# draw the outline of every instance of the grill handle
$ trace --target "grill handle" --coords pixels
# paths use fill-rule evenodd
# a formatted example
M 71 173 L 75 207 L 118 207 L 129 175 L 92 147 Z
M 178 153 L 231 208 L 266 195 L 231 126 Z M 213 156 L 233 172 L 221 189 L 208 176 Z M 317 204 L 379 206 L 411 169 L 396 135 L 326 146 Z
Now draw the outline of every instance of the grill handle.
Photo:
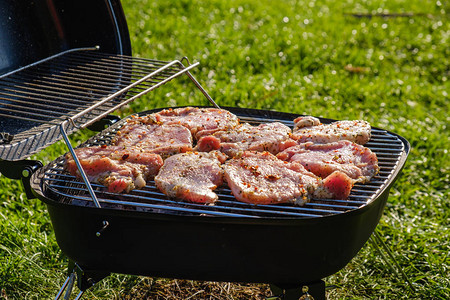
M 43 166 L 42 162 L 35 160 L 24 160 L 14 161 L 0 160 L 0 173 L 6 177 L 10 179 L 18 180 L 20 179 L 22 181 L 24 189 L 28 199 L 36 198 L 33 193 L 30 184 L 30 179 L 32 174 L 37 170 Z
M 66 120 L 60 124 L 60 129 L 61 133 L 70 152 L 76 164 L 82 178 L 87 188 L 89 193 L 91 196 L 95 206 L 98 208 L 102 208 L 89 181 L 84 171 L 78 158 L 75 153 L 74 148 L 73 148 L 69 139 L 65 131 L 64 126 L 66 124 L 68 124 L 69 120 Z

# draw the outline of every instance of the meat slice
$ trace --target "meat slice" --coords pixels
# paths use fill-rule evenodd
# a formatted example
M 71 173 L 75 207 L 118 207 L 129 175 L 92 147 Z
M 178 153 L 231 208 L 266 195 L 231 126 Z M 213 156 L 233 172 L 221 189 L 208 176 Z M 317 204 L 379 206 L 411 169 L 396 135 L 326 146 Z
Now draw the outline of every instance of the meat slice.
M 283 160 L 300 163 L 309 171 L 320 177 L 325 178 L 335 171 L 338 170 L 346 174 L 357 182 L 365 183 L 378 173 L 379 169 L 377 156 L 368 148 L 346 140 L 324 144 L 315 144 L 312 142 L 303 143 L 289 148 L 278 154 L 277 157 Z
M 95 146 L 75 149 L 75 152 L 90 182 L 95 182 L 103 185 L 107 187 L 109 192 L 119 193 L 128 192 L 136 188 L 141 188 L 145 186 L 147 180 L 151 179 L 156 175 L 163 164 L 163 161 L 160 155 L 152 153 L 144 152 L 140 149 L 131 147 L 126 149 L 120 146 Z M 81 178 L 80 173 L 72 156 L 69 152 L 65 157 L 65 169 L 74 176 Z
M 125 148 L 134 147 L 141 149 L 144 151 L 159 154 L 164 158 L 165 158 L 174 154 L 191 151 L 193 143 L 190 131 L 185 127 L 178 124 L 169 125 L 152 123 L 148 124 L 144 124 L 136 119 L 132 119 L 119 130 L 113 140 L 113 144 L 117 146 L 121 146 Z
M 334 178 L 327 181 L 323 181 L 318 177 L 308 171 L 299 163 L 292 163 L 280 160 L 275 156 L 268 152 L 259 152 L 245 151 L 240 158 L 234 158 L 224 163 L 225 179 L 236 199 L 243 202 L 254 204 L 270 204 L 289 203 L 299 205 L 303 205 L 308 202 L 313 197 L 320 199 L 328 199 L 332 198 L 347 199 L 354 182 L 345 174 L 337 171 Z
M 152 117 L 158 122 L 165 124 L 179 124 L 188 128 L 196 139 L 198 139 L 202 136 L 210 134 L 218 130 L 225 130 L 233 128 L 239 124 L 239 120 L 237 116 L 224 109 L 208 108 L 184 107 L 185 108 L 166 109 L 154 114 Z
M 330 124 L 324 124 L 320 123 L 319 119 L 309 116 L 296 118 L 294 121 L 295 124 L 292 138 L 296 140 L 300 143 L 309 142 L 309 141 L 317 143 L 328 143 L 343 140 L 348 140 L 363 145 L 370 140 L 371 134 L 371 127 L 368 122 L 361 120 L 351 120 L 337 121 Z
M 164 164 L 159 173 L 155 178 L 156 185 L 165 195 L 185 201 L 196 203 L 214 203 L 218 198 L 217 194 L 213 191 L 223 183 L 223 170 L 220 164 L 226 160 L 225 155 L 217 151 L 213 151 L 208 153 L 200 152 L 189 152 L 175 155 L 170 157 L 165 160 Z
M 279 122 L 274 122 L 272 123 L 265 123 L 258 126 L 253 126 L 247 123 L 241 124 L 230 130 L 220 130 L 208 136 L 204 136 L 199 140 L 195 149 L 201 151 L 219 150 L 231 157 L 237 156 L 243 151 L 247 150 L 260 152 L 265 151 L 275 154 L 286 148 L 297 144 L 294 140 L 290 139 L 291 133 L 291 129 L 287 126 Z
M 294 131 L 296 131 L 302 128 L 306 127 L 317 126 L 321 124 L 320 120 L 318 118 L 311 116 L 301 116 L 303 117 L 299 117 L 294 120 Z

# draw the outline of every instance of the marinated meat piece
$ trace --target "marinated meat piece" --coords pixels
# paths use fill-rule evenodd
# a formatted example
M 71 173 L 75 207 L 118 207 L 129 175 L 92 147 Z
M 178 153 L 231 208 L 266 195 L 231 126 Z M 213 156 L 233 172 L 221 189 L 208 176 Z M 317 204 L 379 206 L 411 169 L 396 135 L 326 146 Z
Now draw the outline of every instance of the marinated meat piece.
M 109 192 L 119 193 L 124 192 L 128 192 L 136 188 L 141 188 L 145 186 L 147 180 L 151 179 L 156 175 L 163 164 L 161 156 L 153 153 L 143 152 L 139 149 L 131 147 L 126 149 L 120 146 L 92 146 L 94 147 L 76 148 L 75 152 L 89 180 L 103 185 L 107 187 Z M 65 157 L 65 169 L 74 176 L 81 178 L 80 173 L 72 156 L 69 152 Z
M 186 108 L 166 109 L 154 114 L 154 119 L 158 122 L 166 124 L 179 124 L 188 128 L 196 139 L 198 139 L 202 136 L 211 134 L 218 130 L 225 130 L 233 128 L 239 124 L 239 120 L 237 116 L 224 109 L 207 108 L 184 107 Z
M 353 181 L 345 174 L 337 171 L 333 178 L 327 181 L 323 181 L 318 177 L 308 171 L 299 163 L 292 163 L 280 160 L 268 152 L 259 152 L 245 151 L 240 158 L 234 158 L 224 163 L 225 179 L 236 199 L 243 202 L 254 204 L 269 204 L 290 203 L 298 205 L 303 205 L 308 202 L 313 197 L 321 199 L 328 199 L 333 198 L 346 199 L 348 196 L 353 185 Z
M 200 138 L 195 149 L 201 151 L 219 150 L 231 157 L 239 155 L 243 151 L 249 150 L 262 152 L 265 151 L 275 154 L 286 148 L 297 144 L 294 140 L 290 139 L 291 129 L 287 126 L 278 122 L 274 122 L 272 123 L 261 124 L 258 126 L 253 126 L 247 123 L 241 124 L 234 128 L 229 130 L 223 130 L 217 131 L 211 135 Z
M 223 170 L 220 164 L 226 160 L 225 155 L 217 151 L 213 151 L 208 153 L 200 152 L 189 152 L 175 155 L 170 157 L 165 160 L 164 164 L 159 173 L 155 178 L 156 185 L 165 195 L 185 201 L 197 203 L 214 203 L 218 198 L 217 194 L 213 192 L 216 188 L 222 184 L 223 180 Z
M 309 116 L 305 117 L 299 117 L 294 120 L 294 128 L 292 138 L 296 140 L 300 143 L 308 142 L 310 141 L 316 143 L 326 143 L 335 142 L 341 140 L 348 140 L 363 145 L 370 140 L 371 134 L 371 127 L 369 123 L 363 120 L 343 121 L 337 121 L 330 124 L 324 124 L 320 123 L 319 119 Z
M 141 149 L 148 152 L 159 154 L 164 158 L 174 154 L 186 152 L 192 150 L 192 136 L 190 132 L 186 127 L 176 124 L 171 125 L 161 124 L 143 124 L 137 119 L 131 119 L 128 123 L 119 130 L 113 140 L 113 144 L 117 146 L 122 146 L 123 148 L 134 147 Z
M 335 171 L 321 181 L 324 188 L 319 188 L 315 191 L 314 196 L 319 199 L 325 199 L 329 198 L 342 199 L 342 200 L 347 199 L 349 195 L 354 184 L 354 181 L 344 173 L 339 171 Z
M 307 127 L 316 126 L 321 124 L 320 120 L 318 118 L 311 116 L 302 116 L 304 117 L 299 117 L 294 120 L 294 125 L 295 123 L 294 130 L 295 131 L 296 131 L 302 128 Z
M 291 162 L 296 162 L 300 163 L 309 171 L 320 177 L 325 178 L 335 171 L 339 170 L 358 182 L 364 183 L 370 181 L 370 179 L 378 173 L 379 169 L 377 156 L 368 148 L 346 140 L 324 144 L 315 144 L 311 142 L 303 143 L 285 150 L 277 155 L 278 158 Z

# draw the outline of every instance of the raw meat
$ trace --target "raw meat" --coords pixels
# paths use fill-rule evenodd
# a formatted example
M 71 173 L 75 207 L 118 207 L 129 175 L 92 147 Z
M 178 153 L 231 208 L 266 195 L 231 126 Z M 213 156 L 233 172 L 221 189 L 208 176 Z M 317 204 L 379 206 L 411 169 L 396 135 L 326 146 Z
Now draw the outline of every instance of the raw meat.
M 320 120 L 318 118 L 310 116 L 303 116 L 295 119 L 294 122 L 295 126 L 294 127 L 294 131 L 296 131 L 302 128 L 307 127 L 316 126 L 321 124 Z
M 278 122 L 261 124 L 258 126 L 253 126 L 247 123 L 241 124 L 230 130 L 223 130 L 217 131 L 211 135 L 200 138 L 195 149 L 201 151 L 219 150 L 231 157 L 237 156 L 243 151 L 248 150 L 261 152 L 266 151 L 275 154 L 286 148 L 297 144 L 294 140 L 290 139 L 291 133 L 291 129 L 287 126 Z
M 317 143 L 328 143 L 343 140 L 348 140 L 363 145 L 371 138 L 371 127 L 369 123 L 363 120 L 343 121 L 337 121 L 330 124 L 323 124 L 315 117 L 308 116 L 306 117 L 299 117 L 294 120 L 294 128 L 292 138 L 296 140 L 300 143 L 309 142 L 309 141 Z
M 358 182 L 365 183 L 378 173 L 379 169 L 377 156 L 368 148 L 346 140 L 324 144 L 315 144 L 311 142 L 303 143 L 289 148 L 278 154 L 277 157 L 283 160 L 300 163 L 309 171 L 320 177 L 325 178 L 335 171 L 339 170 Z
M 298 205 L 303 205 L 308 202 L 313 197 L 321 199 L 325 199 L 336 198 L 343 199 L 347 198 L 353 185 L 353 181 L 345 174 L 337 171 L 335 175 L 335 180 L 322 181 L 321 179 L 305 169 L 300 163 L 290 163 L 279 159 L 275 156 L 268 152 L 261 152 L 245 151 L 240 158 L 234 158 L 228 161 L 224 164 L 225 178 L 233 194 L 237 200 L 248 203 L 257 204 L 269 204 L 290 203 Z M 334 184 L 339 181 L 339 185 Z
M 96 182 L 107 187 L 109 192 L 119 193 L 124 192 L 128 192 L 136 188 L 141 188 L 145 186 L 147 180 L 151 179 L 156 175 L 163 164 L 161 156 L 153 153 L 143 152 L 139 149 L 131 147 L 126 149 L 120 146 L 94 146 L 75 149 L 75 152 L 90 182 Z M 80 178 L 80 173 L 71 154 L 69 152 L 65 157 L 65 169 L 71 174 Z
M 225 130 L 233 128 L 239 124 L 239 120 L 237 116 L 224 109 L 208 108 L 184 107 L 185 108 L 166 109 L 154 114 L 152 117 L 158 122 L 165 124 L 179 124 L 188 128 L 196 139 L 198 139 L 202 136 L 211 134 L 218 130 Z
M 164 158 L 165 158 L 174 154 L 186 152 L 192 150 L 192 136 L 189 130 L 185 127 L 178 124 L 169 125 L 152 123 L 144 124 L 137 119 L 130 119 L 130 121 L 119 130 L 113 140 L 113 144 L 117 146 L 121 146 L 125 148 L 131 147 L 135 147 L 147 152 L 159 154 Z
M 226 160 L 225 155 L 217 151 L 207 152 L 189 152 L 175 155 L 170 157 L 165 160 L 164 164 L 159 173 L 155 178 L 156 185 L 165 195 L 185 201 L 197 203 L 214 203 L 218 198 L 217 194 L 213 192 L 216 188 L 222 184 L 223 180 L 223 170 L 220 164 Z

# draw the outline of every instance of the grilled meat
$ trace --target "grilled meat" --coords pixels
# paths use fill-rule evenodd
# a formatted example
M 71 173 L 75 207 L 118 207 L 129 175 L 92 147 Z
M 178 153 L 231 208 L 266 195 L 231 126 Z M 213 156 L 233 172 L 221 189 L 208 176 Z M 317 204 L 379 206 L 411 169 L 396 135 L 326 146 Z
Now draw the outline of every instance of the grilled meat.
M 123 148 L 134 147 L 141 149 L 146 152 L 159 154 L 164 158 L 179 153 L 190 151 L 192 150 L 192 136 L 190 131 L 185 127 L 178 124 L 169 125 L 152 123 L 148 124 L 144 124 L 137 121 L 139 119 L 132 119 L 128 123 L 119 130 L 113 140 L 113 144 L 117 146 L 122 146 Z
M 225 130 L 233 128 L 239 124 L 239 120 L 237 116 L 224 109 L 208 108 L 184 107 L 185 108 L 170 109 L 166 109 L 154 114 L 152 117 L 158 122 L 165 124 L 179 124 L 188 128 L 196 139 L 198 139 L 202 136 L 211 134 L 218 130 Z
M 159 173 L 155 178 L 156 186 L 165 194 L 170 197 L 176 198 L 185 201 L 197 203 L 214 203 L 218 198 L 217 194 L 212 191 L 222 184 L 223 180 L 223 171 L 220 164 L 226 160 L 225 155 L 217 151 L 207 152 L 189 152 L 175 155 L 166 159 L 164 164 Z
M 247 123 L 241 124 L 232 129 L 226 130 L 221 130 L 217 131 L 211 135 L 201 137 L 195 149 L 201 151 L 219 150 L 231 157 L 237 156 L 243 151 L 249 150 L 254 151 L 267 151 L 273 154 L 275 154 L 288 147 L 296 145 L 296 142 L 290 138 L 291 132 L 290 128 L 278 122 L 261 124 L 258 126 L 253 126 Z
M 119 193 L 124 192 L 128 192 L 136 188 L 141 188 L 145 186 L 147 180 L 151 179 L 156 175 L 163 164 L 163 161 L 160 155 L 152 153 L 144 152 L 140 149 L 132 147 L 125 149 L 120 146 L 95 146 L 74 149 L 79 161 L 90 182 L 96 182 L 107 187 L 109 192 Z M 71 174 L 80 178 L 80 173 L 72 156 L 69 152 L 65 158 L 65 169 Z
M 299 117 L 294 120 L 294 128 L 292 138 L 296 140 L 300 143 L 308 142 L 310 141 L 316 143 L 328 143 L 343 140 L 348 140 L 363 145 L 370 140 L 371 133 L 371 127 L 369 123 L 365 121 L 359 120 L 347 121 L 349 120 L 341 121 L 337 121 L 330 124 L 324 124 L 320 123 L 319 119 L 309 116 L 304 117 Z
M 358 182 L 364 183 L 370 181 L 370 179 L 378 173 L 379 169 L 377 156 L 371 150 L 365 147 L 349 141 L 343 140 L 341 141 L 324 144 L 315 144 L 312 142 L 303 143 L 289 148 L 278 154 L 277 157 L 283 160 L 300 163 L 309 171 L 320 177 L 325 178 L 335 171 L 339 170 Z
M 234 158 L 224 163 L 225 178 L 235 198 L 241 201 L 254 204 L 269 204 L 290 203 L 298 205 L 302 205 L 306 203 L 313 197 L 321 199 L 337 198 L 342 199 L 347 198 L 353 185 L 353 181 L 348 176 L 341 172 L 337 171 L 329 180 L 323 181 L 318 177 L 304 168 L 301 164 L 282 161 L 275 156 L 268 152 L 259 152 L 245 151 L 240 158 Z

